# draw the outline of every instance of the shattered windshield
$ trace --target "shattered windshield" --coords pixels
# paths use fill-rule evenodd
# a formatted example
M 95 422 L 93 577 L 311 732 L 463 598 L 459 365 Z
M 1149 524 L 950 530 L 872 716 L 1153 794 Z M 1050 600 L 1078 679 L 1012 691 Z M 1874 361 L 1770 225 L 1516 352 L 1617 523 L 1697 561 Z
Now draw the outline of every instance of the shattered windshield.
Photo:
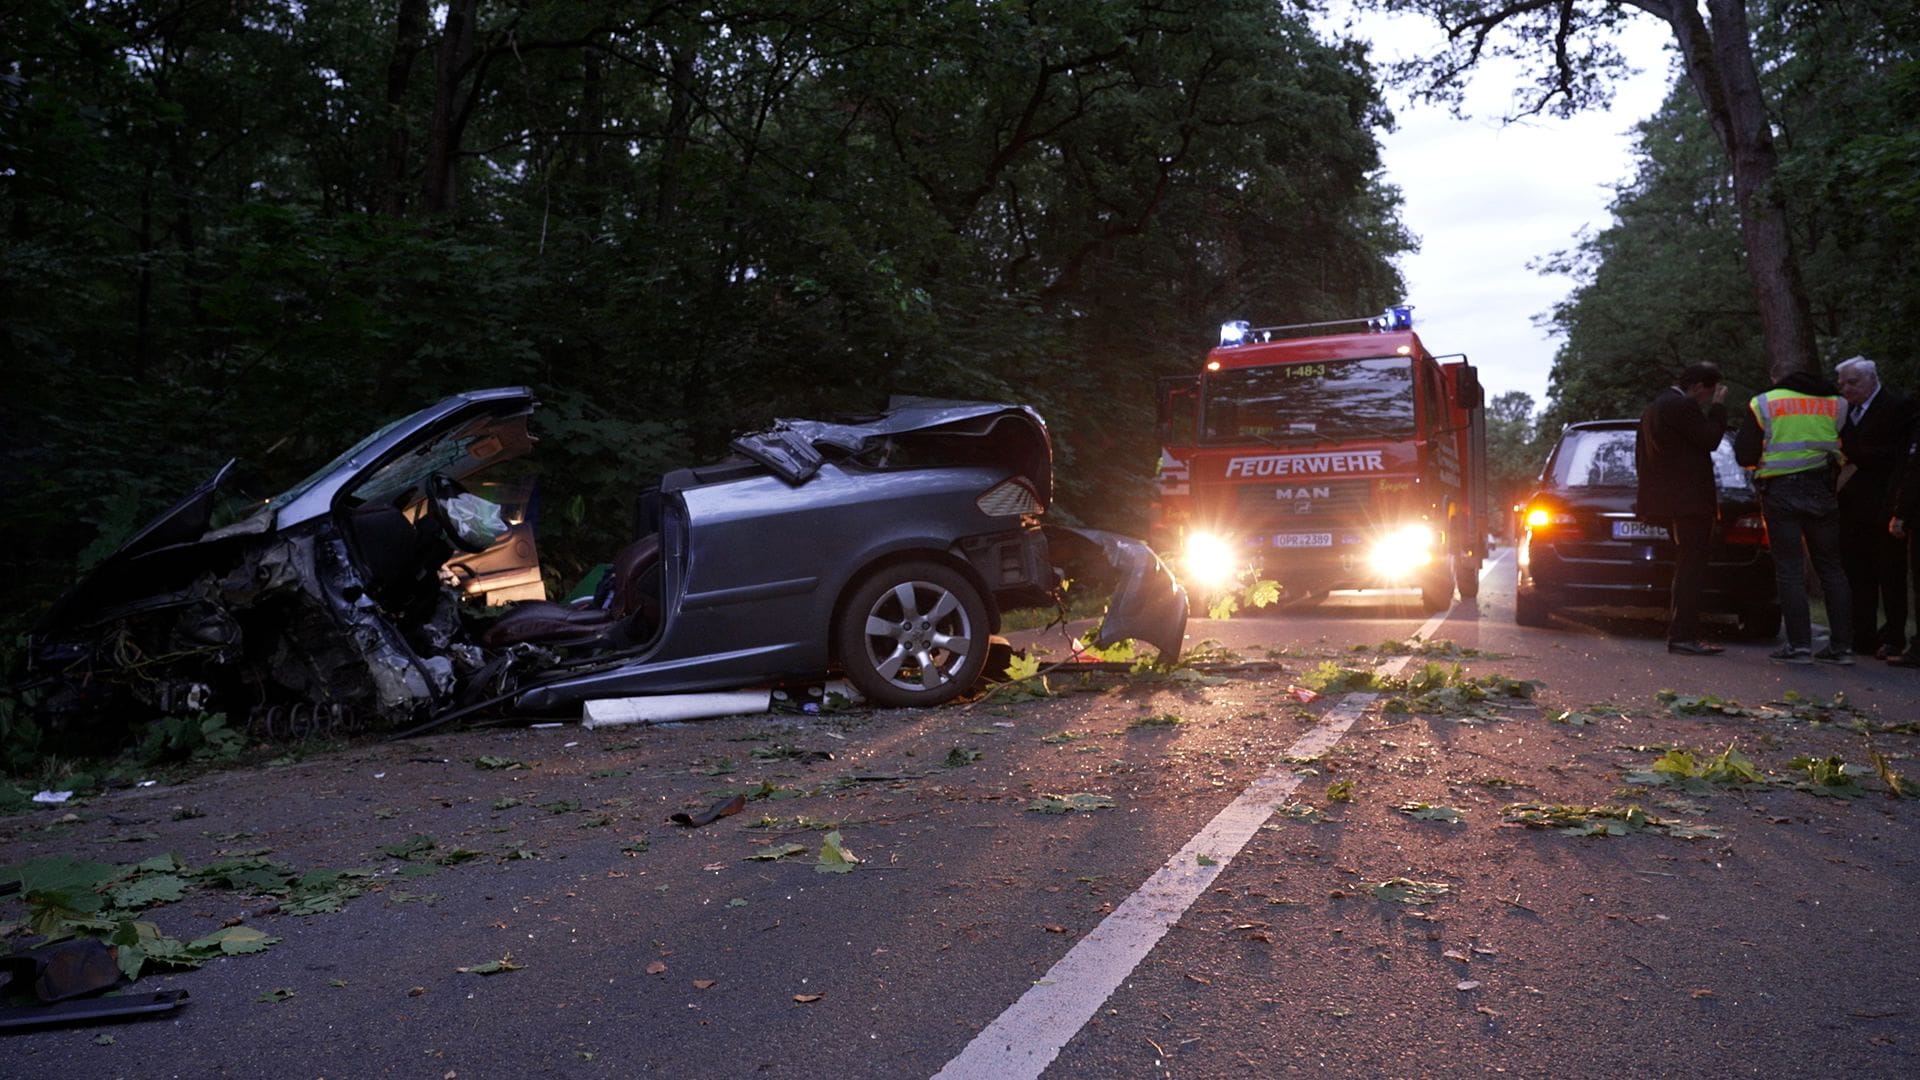
M 1275 444 L 1403 437 L 1415 431 L 1415 398 L 1412 359 L 1398 356 L 1264 366 L 1216 372 L 1206 377 L 1203 432 L 1207 442 L 1263 442 Z
M 411 417 L 403 416 L 383 425 L 287 490 L 266 501 L 269 508 L 282 507 L 298 498 L 319 483 L 347 465 L 384 437 L 394 428 Z

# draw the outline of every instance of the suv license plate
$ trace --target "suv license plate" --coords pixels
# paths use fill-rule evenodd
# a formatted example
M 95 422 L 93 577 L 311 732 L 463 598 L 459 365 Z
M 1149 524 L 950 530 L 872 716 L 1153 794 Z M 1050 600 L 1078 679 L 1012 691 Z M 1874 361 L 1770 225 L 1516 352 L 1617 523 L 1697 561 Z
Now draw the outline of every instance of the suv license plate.
M 1612 524 L 1612 534 L 1615 539 L 1633 539 L 1670 540 L 1669 530 L 1663 527 L 1636 520 L 1627 521 L 1617 521 Z
M 1273 546 L 1277 548 L 1298 548 L 1331 547 L 1333 540 L 1332 533 L 1281 533 L 1273 536 Z

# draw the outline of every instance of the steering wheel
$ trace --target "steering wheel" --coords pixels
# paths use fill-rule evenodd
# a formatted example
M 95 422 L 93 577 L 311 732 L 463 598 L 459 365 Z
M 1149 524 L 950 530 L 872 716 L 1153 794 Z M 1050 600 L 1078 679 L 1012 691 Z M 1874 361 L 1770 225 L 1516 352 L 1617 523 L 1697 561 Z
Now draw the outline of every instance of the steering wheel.
M 429 476 L 425 484 L 429 512 L 449 540 L 456 548 L 469 553 L 479 553 L 487 550 L 489 544 L 474 539 L 458 526 L 454 519 L 449 505 L 452 500 L 467 493 L 465 488 L 456 481 L 437 471 Z

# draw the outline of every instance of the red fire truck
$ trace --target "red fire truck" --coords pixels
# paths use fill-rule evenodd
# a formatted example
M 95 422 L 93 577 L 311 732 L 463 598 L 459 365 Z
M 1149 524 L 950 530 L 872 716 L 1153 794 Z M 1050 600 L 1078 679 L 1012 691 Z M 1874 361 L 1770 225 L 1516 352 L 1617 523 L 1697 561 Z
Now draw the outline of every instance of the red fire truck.
M 1463 598 L 1475 597 L 1488 524 L 1483 395 L 1475 370 L 1462 354 L 1435 357 L 1412 330 L 1411 307 L 1394 307 L 1377 317 L 1265 328 L 1229 321 L 1199 375 L 1162 379 L 1159 394 L 1160 461 L 1153 503 L 1153 540 L 1162 551 L 1179 552 L 1183 579 L 1203 591 L 1221 588 L 1248 575 L 1275 580 L 1290 593 L 1318 596 L 1337 588 L 1418 588 L 1426 611 L 1450 606 L 1456 586 Z

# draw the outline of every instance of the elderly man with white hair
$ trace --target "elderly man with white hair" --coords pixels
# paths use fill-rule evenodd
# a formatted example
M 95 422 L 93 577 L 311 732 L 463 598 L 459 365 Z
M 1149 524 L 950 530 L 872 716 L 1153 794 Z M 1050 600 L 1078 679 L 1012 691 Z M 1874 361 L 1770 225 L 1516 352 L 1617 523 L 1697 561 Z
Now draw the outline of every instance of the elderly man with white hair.
M 1882 385 L 1875 362 L 1863 356 L 1855 356 L 1836 365 L 1836 382 L 1849 407 L 1840 432 L 1841 446 L 1849 467 L 1839 491 L 1841 523 L 1841 560 L 1850 589 L 1854 650 L 1883 659 L 1906 654 L 1908 644 L 1908 561 L 1905 540 L 1890 534 L 1889 523 L 1896 515 L 1896 482 L 1914 437 L 1915 407 L 1912 399 Z

